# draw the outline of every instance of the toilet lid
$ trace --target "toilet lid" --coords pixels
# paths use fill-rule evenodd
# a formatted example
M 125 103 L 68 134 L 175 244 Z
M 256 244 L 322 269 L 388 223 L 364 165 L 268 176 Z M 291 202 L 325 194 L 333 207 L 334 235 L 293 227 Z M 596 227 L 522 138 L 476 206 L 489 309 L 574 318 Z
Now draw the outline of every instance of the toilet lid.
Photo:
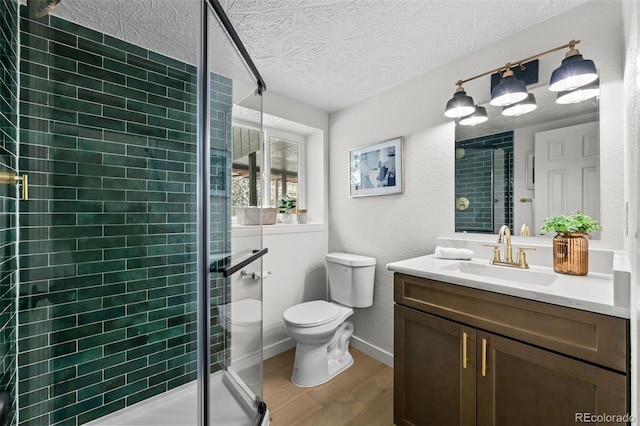
M 325 324 L 330 322 L 339 316 L 340 310 L 336 305 L 321 300 L 302 303 L 289 308 L 284 313 L 284 318 L 286 322 L 292 325 L 300 327 L 311 327 Z

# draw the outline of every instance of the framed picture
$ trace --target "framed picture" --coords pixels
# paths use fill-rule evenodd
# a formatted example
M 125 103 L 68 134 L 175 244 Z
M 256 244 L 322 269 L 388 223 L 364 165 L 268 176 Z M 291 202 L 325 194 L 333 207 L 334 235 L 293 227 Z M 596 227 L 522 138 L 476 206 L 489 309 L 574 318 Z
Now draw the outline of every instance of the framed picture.
M 526 154 L 526 166 L 525 171 L 526 185 L 526 189 L 535 190 L 535 151 L 527 151 Z
M 403 137 L 398 137 L 382 142 L 350 150 L 349 155 L 350 197 L 398 194 L 404 192 L 403 175 Z

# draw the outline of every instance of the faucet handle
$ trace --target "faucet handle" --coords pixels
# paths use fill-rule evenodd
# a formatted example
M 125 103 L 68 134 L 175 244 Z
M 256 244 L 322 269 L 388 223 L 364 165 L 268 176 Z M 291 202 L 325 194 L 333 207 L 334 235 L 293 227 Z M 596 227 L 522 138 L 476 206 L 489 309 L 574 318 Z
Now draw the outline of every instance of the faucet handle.
M 495 244 L 484 244 L 485 247 L 493 247 L 493 251 L 492 258 L 490 262 L 492 265 L 495 261 L 496 262 L 500 261 L 501 256 L 500 255 L 500 249 L 499 251 L 500 246 Z
M 525 251 L 528 250 L 536 251 L 536 248 L 528 247 L 518 247 L 517 260 L 517 264 L 522 268 L 528 269 L 530 267 L 529 266 L 526 260 L 526 256 Z

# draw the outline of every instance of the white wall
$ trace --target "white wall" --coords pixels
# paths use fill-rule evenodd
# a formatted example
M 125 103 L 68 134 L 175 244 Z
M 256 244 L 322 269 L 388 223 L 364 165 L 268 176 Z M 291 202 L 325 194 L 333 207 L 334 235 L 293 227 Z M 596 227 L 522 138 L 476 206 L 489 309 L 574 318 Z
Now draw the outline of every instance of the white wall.
M 625 147 L 624 151 L 625 163 L 625 205 L 624 210 L 628 210 L 628 216 L 623 224 L 625 246 L 631 269 L 631 331 L 632 341 L 631 348 L 632 358 L 631 362 L 632 380 L 632 414 L 638 417 L 640 406 L 640 376 L 637 372 L 640 365 L 638 354 L 640 350 L 639 324 L 640 318 L 640 280 L 639 276 L 640 260 L 640 245 L 637 232 L 640 228 L 640 216 L 638 212 L 638 200 L 640 200 L 640 178 L 638 145 L 640 140 L 640 6 L 636 1 L 625 2 L 624 8 L 626 43 L 626 51 L 624 75 L 624 88 L 625 92 L 624 111 Z
M 283 321 L 283 312 L 289 307 L 304 301 L 326 298 L 326 277 L 324 258 L 328 250 L 328 171 L 328 114 L 324 112 L 273 94 L 267 91 L 262 102 L 265 126 L 305 136 L 306 194 L 306 206 L 309 223 L 305 225 L 290 225 L 278 224 L 263 227 L 264 233 L 262 245 L 270 250 L 263 260 L 263 271 L 269 272 L 263 282 L 263 343 L 265 359 L 294 346 L 285 331 Z M 259 236 L 257 228 L 237 225 L 232 228 L 232 244 L 235 249 L 254 247 Z M 257 284 L 250 279 L 235 277 L 235 299 L 255 294 Z M 259 98 L 249 97 L 241 105 L 248 108 L 259 109 Z
M 263 269 L 264 277 L 262 289 L 263 309 L 263 339 L 264 357 L 268 358 L 295 346 L 286 333 L 283 322 L 283 313 L 289 307 L 301 302 L 326 298 L 326 277 L 324 257 L 327 252 L 327 224 L 288 225 L 278 224 L 264 227 L 263 246 L 269 250 L 263 259 Z M 237 273 L 234 279 L 234 299 L 241 299 L 247 297 L 259 297 L 259 283 L 247 277 L 241 277 Z M 254 227 L 234 226 L 232 232 L 233 243 L 234 248 L 251 247 L 259 236 L 259 231 Z M 256 267 L 248 268 L 248 272 L 259 272 Z
M 373 256 L 378 260 L 373 307 L 359 310 L 354 315 L 355 335 L 363 341 L 382 350 L 381 357 L 393 352 L 393 275 L 384 269 L 386 263 L 433 252 L 437 236 L 453 234 L 454 225 L 454 124 L 443 116 L 445 103 L 455 91 L 455 82 L 494 68 L 509 61 L 538 53 L 579 38 L 582 42 L 578 47 L 585 57 L 594 60 L 600 72 L 601 92 L 601 171 L 602 199 L 601 222 L 604 228 L 601 242 L 593 242 L 596 247 L 622 249 L 622 224 L 624 173 L 624 158 L 622 152 L 622 85 L 623 43 L 622 15 L 620 2 L 590 2 L 502 41 L 330 115 L 330 154 L 329 158 L 330 212 L 329 249 Z M 352 148 L 386 140 L 397 136 L 405 137 L 405 193 L 401 195 L 360 198 L 348 198 L 348 151 Z M 564 57 L 563 51 L 540 58 L 540 78 L 548 78 Z M 470 95 L 488 92 L 489 80 L 487 76 L 464 85 Z

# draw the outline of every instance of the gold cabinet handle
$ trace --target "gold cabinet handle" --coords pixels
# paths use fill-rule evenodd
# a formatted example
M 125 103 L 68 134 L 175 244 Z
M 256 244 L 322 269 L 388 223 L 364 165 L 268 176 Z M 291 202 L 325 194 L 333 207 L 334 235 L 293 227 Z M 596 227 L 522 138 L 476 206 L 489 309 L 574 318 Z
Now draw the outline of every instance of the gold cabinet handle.
M 462 353 L 463 351 L 462 358 L 462 365 L 465 370 L 467 367 L 467 333 L 463 331 Z
M 487 354 L 487 340 L 482 338 L 481 364 L 481 374 L 483 377 L 486 376 L 486 372 Z

